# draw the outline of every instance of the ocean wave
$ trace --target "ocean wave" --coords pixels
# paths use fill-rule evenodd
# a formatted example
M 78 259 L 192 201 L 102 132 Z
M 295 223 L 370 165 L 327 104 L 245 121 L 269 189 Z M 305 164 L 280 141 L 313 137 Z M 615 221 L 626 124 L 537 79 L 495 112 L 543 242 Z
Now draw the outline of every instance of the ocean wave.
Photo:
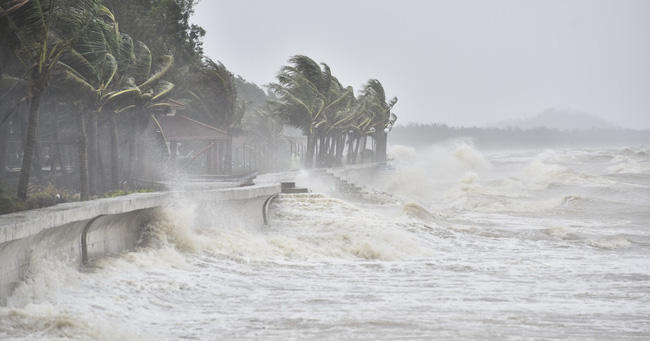
M 31 304 L 19 309 L 0 308 L 0 339 L 11 340 L 122 340 L 136 339 L 146 341 L 159 339 L 144 334 L 142 330 L 122 330 L 118 327 L 105 321 L 93 318 L 94 314 L 89 313 L 85 316 L 77 313 L 67 311 L 53 303 L 43 303 L 41 304 Z M 103 309 L 99 306 L 89 307 L 89 309 Z
M 637 174 L 648 173 L 650 170 L 650 165 L 633 160 L 626 157 L 618 157 L 618 156 L 611 161 L 612 165 L 606 168 L 604 172 L 611 174 Z
M 632 244 L 628 239 L 623 236 L 611 236 L 607 237 L 598 237 L 592 238 L 587 240 L 587 244 L 596 248 L 604 249 L 609 250 L 620 249 L 624 249 L 629 248 Z
M 226 254 L 233 253 L 248 257 L 284 257 L 302 259 L 322 258 L 396 260 L 431 255 L 429 251 L 421 246 L 420 242 L 416 236 L 400 227 L 396 219 L 393 223 L 384 216 L 380 216 L 359 208 L 351 204 L 325 195 L 282 196 L 271 205 L 270 226 L 261 230 L 237 231 L 221 231 L 219 236 L 215 241 Z M 252 239 L 256 245 L 252 248 L 249 247 Z

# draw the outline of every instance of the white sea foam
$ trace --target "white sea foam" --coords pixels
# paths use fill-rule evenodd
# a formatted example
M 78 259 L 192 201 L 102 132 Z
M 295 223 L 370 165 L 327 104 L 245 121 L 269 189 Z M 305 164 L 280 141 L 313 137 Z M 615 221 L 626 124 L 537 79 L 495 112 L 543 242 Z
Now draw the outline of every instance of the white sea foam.
M 571 234 L 571 229 L 564 226 L 555 226 L 544 230 L 544 232 L 553 237 L 559 238 L 563 238 L 569 234 L 570 232 Z
M 468 145 L 447 143 L 420 153 L 408 148 L 392 149 L 397 171 L 386 179 L 391 186 L 388 194 L 403 199 L 401 204 L 351 203 L 326 194 L 281 195 L 271 206 L 270 225 L 229 228 L 192 226 L 193 208 L 180 206 L 159 213 L 147 229 L 144 247 L 122 255 L 95 260 L 83 272 L 63 261 L 44 258 L 33 263 L 28 276 L 10 300 L 11 308 L 0 308 L 0 338 L 11 339 L 314 339 L 506 339 L 642 339 L 648 332 L 646 317 L 650 315 L 650 300 L 647 294 L 648 269 L 647 213 L 641 211 L 650 204 L 644 177 L 648 169 L 634 176 L 606 176 L 608 167 L 624 162 L 625 158 L 612 162 L 616 154 L 647 166 L 648 158 L 637 151 L 595 150 L 501 153 L 496 157 L 482 153 Z
M 76 264 L 45 254 L 41 254 L 36 252 L 30 258 L 30 264 L 22 281 L 18 283 L 12 294 L 8 299 L 7 304 L 10 307 L 22 307 L 30 303 L 39 303 L 49 298 L 52 293 L 56 293 L 63 288 L 77 284 L 81 281 L 83 277 L 78 271 Z
M 322 195 L 309 195 L 305 196 L 286 196 L 281 198 L 282 204 L 277 206 L 271 220 L 281 220 L 283 225 L 272 224 L 272 229 L 264 237 L 273 247 L 273 252 L 277 255 L 304 259 L 333 258 L 352 259 L 357 258 L 391 260 L 419 257 L 429 254 L 419 244 L 416 238 L 395 225 L 390 225 L 390 220 L 355 207 L 343 201 Z M 342 220 L 342 215 L 348 218 Z
M 422 203 L 429 205 L 439 197 L 441 190 L 460 181 L 468 181 L 491 169 L 492 166 L 485 156 L 470 145 L 463 142 L 458 142 L 449 144 L 433 146 L 424 151 L 415 154 L 414 150 L 406 147 L 396 146 L 391 149 L 396 159 L 396 170 L 387 181 L 388 185 L 383 188 L 399 196 L 417 200 Z
M 614 236 L 612 237 L 604 237 L 589 239 L 588 244 L 597 248 L 612 250 L 613 249 L 623 249 L 627 248 L 631 246 L 631 244 L 625 237 L 621 236 Z

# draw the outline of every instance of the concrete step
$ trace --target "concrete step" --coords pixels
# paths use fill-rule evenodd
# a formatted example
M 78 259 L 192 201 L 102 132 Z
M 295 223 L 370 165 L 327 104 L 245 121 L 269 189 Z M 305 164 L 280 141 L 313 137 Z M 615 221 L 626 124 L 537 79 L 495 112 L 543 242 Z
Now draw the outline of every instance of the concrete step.
M 295 182 L 281 182 L 281 189 L 284 189 L 295 188 Z
M 294 188 L 283 188 L 281 189 L 281 193 L 289 194 L 302 193 L 309 193 L 309 190 L 306 188 L 296 187 L 292 187 Z

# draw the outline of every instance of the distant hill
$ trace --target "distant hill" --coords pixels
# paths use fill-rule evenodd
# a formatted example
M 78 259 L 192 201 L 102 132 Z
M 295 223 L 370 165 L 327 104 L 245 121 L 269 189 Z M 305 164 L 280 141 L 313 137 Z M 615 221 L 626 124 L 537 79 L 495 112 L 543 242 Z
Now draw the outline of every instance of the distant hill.
M 550 108 L 531 118 L 519 120 L 512 120 L 497 122 L 487 126 L 498 128 L 518 127 L 525 130 L 540 127 L 544 127 L 552 129 L 566 130 L 609 129 L 617 129 L 621 127 L 594 114 L 570 110 Z

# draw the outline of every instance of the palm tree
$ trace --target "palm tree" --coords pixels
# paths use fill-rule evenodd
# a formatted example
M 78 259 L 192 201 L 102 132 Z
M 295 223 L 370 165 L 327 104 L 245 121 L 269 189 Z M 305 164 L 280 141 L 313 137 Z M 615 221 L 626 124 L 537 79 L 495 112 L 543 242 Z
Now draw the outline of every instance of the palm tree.
M 243 125 L 248 136 L 247 141 L 253 143 L 258 146 L 257 150 L 259 163 L 258 164 L 258 170 L 262 172 L 276 172 L 284 169 L 282 163 L 286 160 L 281 157 L 284 146 L 290 145 L 289 150 L 294 148 L 290 146 L 298 143 L 292 138 L 284 135 L 284 126 L 278 117 L 272 114 L 268 108 L 254 108 L 244 118 Z
M 29 83 L 24 74 L 24 69 L 20 62 L 11 51 L 4 49 L 0 49 L 0 181 L 3 181 L 5 176 L 5 164 L 10 125 L 17 114 L 19 107 L 25 103 L 25 95 L 28 89 Z
M 314 160 L 314 156 L 318 155 L 317 165 L 321 165 L 325 162 L 323 158 L 327 151 L 327 133 L 332 123 L 331 116 L 345 106 L 346 100 L 353 96 L 352 88 L 343 88 L 332 74 L 330 68 L 324 63 L 318 64 L 308 57 L 301 55 L 295 55 L 288 60 L 291 65 L 282 68 L 276 78 L 279 82 L 270 84 L 268 87 L 279 99 L 270 103 L 271 110 L 282 119 L 285 124 L 301 129 L 303 133 L 307 138 L 307 149 L 305 161 L 305 167 L 312 167 Z M 318 146 L 320 148 L 319 152 L 315 153 Z
M 375 157 L 375 161 L 381 162 L 386 161 L 386 155 L 387 135 L 397 118 L 395 114 L 391 113 L 392 108 L 397 102 L 397 97 L 393 97 L 390 101 L 386 102 L 386 95 L 382 85 L 377 79 L 371 79 L 362 87 L 360 99 L 365 102 L 365 111 L 370 120 L 370 127 L 369 131 L 374 139 L 376 144 Z
M 96 17 L 91 21 L 82 35 L 75 43 L 73 47 L 62 54 L 57 67 L 53 71 L 52 83 L 65 90 L 59 96 L 73 96 L 70 102 L 76 103 L 75 108 L 80 111 L 77 118 L 85 122 L 84 130 L 80 131 L 79 146 L 84 155 L 78 160 L 88 160 L 88 164 L 80 162 L 80 175 L 82 175 L 82 197 L 85 197 L 85 182 L 83 177 L 87 177 L 90 185 L 88 189 L 91 196 L 96 192 L 97 178 L 97 167 L 99 160 L 97 137 L 97 127 L 99 115 L 102 111 L 103 100 L 109 91 L 116 89 L 135 60 L 133 53 L 133 43 L 129 36 L 122 34 L 118 31 L 114 16 L 106 7 L 100 5 Z M 117 128 L 114 115 L 105 115 L 108 119 L 110 128 L 111 146 L 111 188 L 116 189 L 119 185 L 119 176 L 117 158 Z M 88 120 L 84 118 L 87 114 Z
M 133 180 L 136 157 L 136 146 L 137 134 L 149 121 L 152 109 L 167 108 L 168 104 L 164 103 L 164 99 L 170 94 L 174 87 L 172 83 L 162 80 L 173 64 L 173 58 L 169 56 L 161 56 L 154 65 L 150 50 L 143 42 L 136 42 L 133 51 L 135 62 L 129 66 L 127 73 L 123 74 L 120 81 L 115 88 L 108 91 L 102 96 L 102 109 L 109 113 L 111 121 L 117 114 L 126 113 L 131 113 L 131 129 L 129 143 L 129 163 L 127 177 L 129 181 Z M 115 141 L 111 146 L 112 164 L 118 164 L 118 156 L 116 143 L 117 135 L 116 124 L 111 122 L 111 141 Z
M 225 148 L 224 167 L 224 171 L 228 174 L 232 174 L 232 143 L 234 135 L 241 133 L 241 123 L 246 110 L 246 105 L 238 105 L 234 76 L 221 62 L 215 62 L 208 58 L 205 58 L 195 74 L 195 86 L 188 91 L 190 105 L 204 113 L 203 119 L 228 133 L 228 137 Z
M 16 195 L 22 200 L 27 199 L 27 190 L 35 148 L 40 104 L 43 94 L 49 83 L 51 72 L 61 56 L 79 37 L 95 16 L 98 9 L 100 0 L 1 0 L 0 5 L 0 46 L 4 49 L 13 50 L 28 71 L 29 85 L 26 92 L 26 99 L 30 106 L 27 131 L 20 178 Z
M 321 165 L 327 166 L 340 165 L 346 136 L 345 131 L 350 127 L 350 123 L 356 115 L 355 108 L 356 101 L 352 87 L 344 88 L 335 77 L 332 77 L 329 95 L 327 99 L 329 104 L 325 107 L 323 116 L 325 127 L 325 140 L 321 142 L 320 157 Z
M 323 74 L 318 64 L 307 56 L 296 55 L 289 59 L 290 66 L 283 66 L 276 78 L 279 82 L 270 84 L 268 88 L 277 96 L 278 100 L 270 102 L 271 110 L 282 119 L 284 124 L 301 129 L 303 133 L 307 138 L 307 149 L 304 161 L 307 168 L 311 167 L 313 163 L 316 145 L 316 136 L 317 122 L 320 118 L 321 112 L 325 104 L 317 86 L 322 84 Z

